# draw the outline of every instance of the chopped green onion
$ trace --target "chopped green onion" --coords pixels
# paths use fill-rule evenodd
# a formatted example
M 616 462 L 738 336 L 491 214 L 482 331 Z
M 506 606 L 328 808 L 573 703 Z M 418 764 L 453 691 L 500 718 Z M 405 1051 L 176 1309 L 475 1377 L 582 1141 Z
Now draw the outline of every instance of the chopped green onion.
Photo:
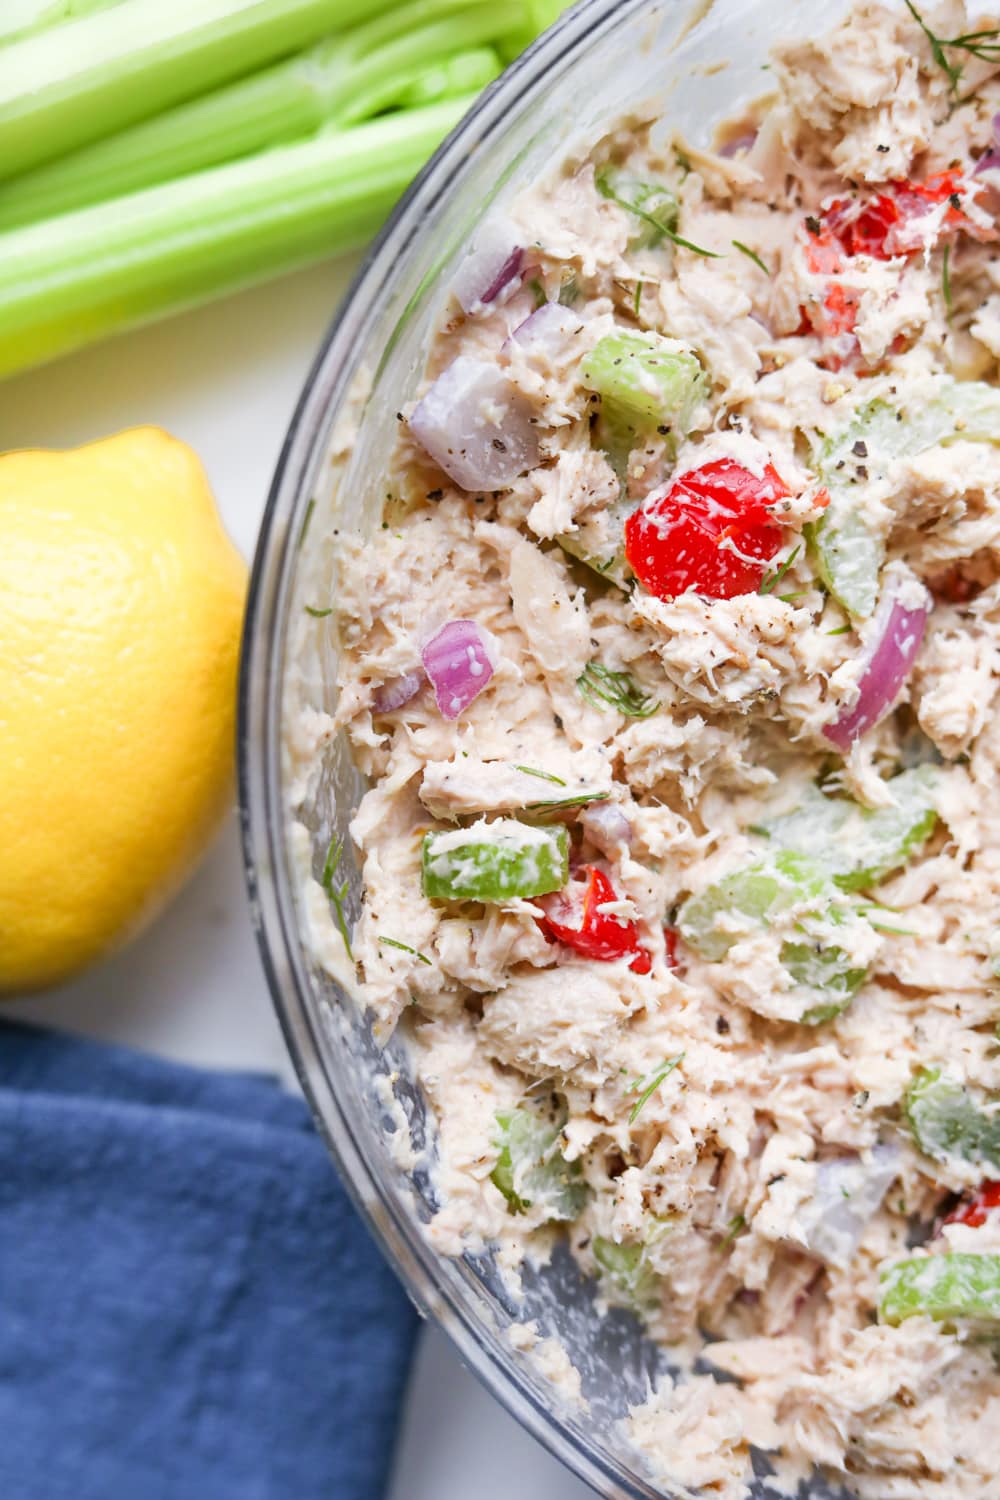
M 629 1116 L 629 1124 L 634 1123 L 643 1107 L 669 1075 L 683 1060 L 686 1054 L 682 1053 L 664 1062 L 649 1077 L 650 1081 L 647 1083 L 645 1078 L 640 1078 L 626 1088 L 626 1092 L 632 1092 L 643 1087 L 643 1092 L 631 1110 Z
M 423 893 L 431 899 L 501 902 L 517 898 L 530 898 L 560 890 L 569 878 L 567 829 L 563 825 L 537 826 L 512 819 L 499 819 L 491 823 L 481 822 L 468 828 L 426 834 L 422 844 Z
M 598 707 L 608 705 L 627 717 L 638 718 L 648 718 L 658 710 L 659 702 L 641 690 L 629 673 L 622 671 L 613 671 L 596 661 L 591 661 L 577 680 L 577 687 L 586 700 Z
M 951 247 L 949 243 L 944 247 L 942 259 L 942 294 L 948 320 L 950 320 L 952 312 L 952 298 L 950 274 L 950 255 Z
M 332 607 L 324 609 L 320 609 L 309 605 L 305 605 L 305 612 L 314 618 L 321 619 L 329 617 L 333 612 Z

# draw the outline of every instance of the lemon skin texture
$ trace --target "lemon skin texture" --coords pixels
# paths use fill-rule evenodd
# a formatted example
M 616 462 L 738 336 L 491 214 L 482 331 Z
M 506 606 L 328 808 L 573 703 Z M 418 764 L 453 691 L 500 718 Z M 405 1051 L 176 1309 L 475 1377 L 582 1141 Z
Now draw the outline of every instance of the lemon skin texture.
M 159 429 L 141 428 L 68 452 L 26 451 L 0 455 L 0 994 L 11 995 L 66 980 L 131 936 L 173 892 L 205 846 L 231 799 L 238 648 L 246 584 L 246 566 L 224 532 L 203 468 L 191 450 Z

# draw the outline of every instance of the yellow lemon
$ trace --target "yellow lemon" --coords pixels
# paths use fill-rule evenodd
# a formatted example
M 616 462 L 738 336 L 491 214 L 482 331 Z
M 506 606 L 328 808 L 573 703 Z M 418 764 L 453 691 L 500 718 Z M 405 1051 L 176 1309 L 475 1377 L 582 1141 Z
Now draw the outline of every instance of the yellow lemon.
M 246 567 L 223 530 L 203 468 L 189 448 L 160 430 L 143 427 L 71 452 L 24 451 L 0 456 L 0 993 L 34 989 L 67 978 L 129 936 L 175 888 L 211 834 L 231 795 L 237 663 Z

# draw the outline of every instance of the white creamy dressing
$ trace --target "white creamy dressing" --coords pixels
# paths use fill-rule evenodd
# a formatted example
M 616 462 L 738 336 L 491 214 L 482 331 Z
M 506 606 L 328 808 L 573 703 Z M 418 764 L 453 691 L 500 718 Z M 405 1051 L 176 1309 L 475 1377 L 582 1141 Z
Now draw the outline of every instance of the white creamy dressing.
M 658 1293 L 642 1310 L 653 1338 L 704 1357 L 739 1385 L 692 1373 L 662 1386 L 629 1418 L 629 1435 L 669 1485 L 734 1498 L 746 1493 L 750 1443 L 770 1451 L 785 1483 L 822 1463 L 866 1500 L 997 1500 L 1000 1380 L 988 1350 L 919 1316 L 893 1328 L 876 1322 L 880 1267 L 907 1255 L 911 1220 L 929 1223 L 983 1172 L 923 1156 L 904 1122 L 904 1101 L 916 1068 L 943 1062 L 984 1098 L 1000 1091 L 996 1022 L 1000 908 L 1000 451 L 990 442 L 948 441 L 911 456 L 852 460 L 852 501 L 886 551 L 881 580 L 910 609 L 933 603 L 924 642 L 894 710 L 840 757 L 822 728 L 857 702 L 876 622 L 852 619 L 820 583 L 803 528 L 821 517 L 824 493 L 814 454 L 874 399 L 920 411 L 943 376 L 996 383 L 1000 329 L 992 173 L 970 178 L 1000 99 L 990 64 L 964 59 L 969 102 L 953 112 L 946 79 L 916 22 L 900 8 L 864 2 L 829 36 L 777 49 L 772 94 L 725 132 L 748 143 L 733 156 L 653 145 L 647 128 L 629 123 L 512 207 L 531 260 L 530 280 L 497 305 L 448 318 L 430 355 L 427 385 L 459 357 L 503 372 L 537 441 L 539 463 L 497 492 L 466 493 L 440 472 L 403 426 L 386 474 L 391 526 L 342 550 L 337 597 L 342 658 L 337 719 L 370 786 L 351 825 L 366 888 L 350 965 L 313 881 L 307 908 L 320 961 L 359 992 L 383 1036 L 400 1025 L 437 1126 L 439 1212 L 427 1232 L 446 1255 L 493 1244 L 511 1268 L 552 1242 L 540 1205 L 516 1214 L 493 1180 L 498 1117 L 544 1083 L 565 1105 L 561 1151 L 587 1182 L 586 1206 L 562 1232 L 606 1298 L 628 1300 L 603 1271 L 594 1243 L 634 1248 Z M 735 940 L 719 962 L 684 944 L 673 968 L 664 934 L 681 902 L 767 853 L 758 825 L 794 807 L 816 781 L 870 809 L 893 804 L 889 781 L 916 747 L 938 765 L 935 832 L 874 890 L 844 898 L 847 918 L 794 898 L 767 924 L 725 911 L 716 928 Z M 791 493 L 775 509 L 786 567 L 773 590 L 718 600 L 620 587 L 576 560 L 606 550 L 620 516 L 682 474 L 726 458 L 760 476 L 771 463 Z M 635 923 L 651 972 L 590 958 L 547 940 L 532 902 L 429 902 L 421 888 L 421 840 L 433 829 L 443 874 L 470 835 L 525 850 L 543 842 L 537 803 L 591 794 L 608 800 L 539 814 L 568 824 L 577 862 L 599 865 L 615 886 L 606 914 Z M 664 333 L 696 353 L 712 387 L 683 435 L 650 432 L 619 478 L 591 435 L 592 393 L 578 381 L 579 363 L 603 336 L 620 329 Z M 836 278 L 857 306 L 853 331 L 803 329 L 803 309 L 822 319 L 831 279 L 811 266 L 807 223 L 837 199 L 948 170 L 983 184 L 950 246 L 946 299 L 942 259 L 947 202 L 919 221 L 924 248 L 909 256 L 854 255 Z M 487 689 L 453 722 L 442 718 L 427 688 L 390 714 L 374 711 L 376 689 L 415 668 L 429 633 L 458 617 L 489 631 L 497 666 Z M 630 253 L 633 216 L 596 191 L 593 166 L 613 157 L 636 180 L 668 183 L 679 199 L 679 233 L 718 259 L 667 244 Z M 784 943 L 838 948 L 866 977 L 840 1015 L 805 1026 Z M 576 681 L 593 661 L 627 676 L 656 712 L 634 717 L 580 691 Z M 553 340 L 509 338 L 542 293 L 553 301 L 573 278 L 573 315 Z M 921 9 L 940 36 L 970 30 L 963 6 L 951 1 Z M 989 1252 L 998 1232 L 949 1226 L 940 1244 Z M 568 1388 L 576 1378 L 558 1345 L 545 1346 L 546 1370 Z M 322 757 L 333 725 L 302 725 L 304 753 Z M 635 1084 L 681 1056 L 636 1115 Z M 478 442 L 501 417 L 491 399 L 479 414 Z M 397 933 L 411 951 L 377 941 Z

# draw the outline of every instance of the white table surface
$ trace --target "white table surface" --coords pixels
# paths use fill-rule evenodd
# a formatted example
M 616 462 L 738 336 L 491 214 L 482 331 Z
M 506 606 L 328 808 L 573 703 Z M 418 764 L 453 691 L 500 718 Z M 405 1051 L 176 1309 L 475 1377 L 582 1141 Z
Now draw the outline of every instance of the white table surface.
M 341 261 L 256 289 L 0 384 L 0 450 L 31 446 L 70 447 L 135 424 L 155 422 L 191 444 L 204 460 L 230 534 L 247 557 L 251 555 L 274 464 L 292 410 L 326 323 L 347 285 L 354 262 Z M 191 881 L 154 925 L 128 949 L 79 981 L 51 994 L 12 1004 L 5 1013 L 62 1026 L 199 1064 L 284 1070 L 288 1067 L 250 928 L 234 818 Z M 462 1366 L 442 1336 L 429 1328 L 422 1335 L 389 1500 L 582 1500 L 593 1493 L 555 1462 L 506 1415 Z

